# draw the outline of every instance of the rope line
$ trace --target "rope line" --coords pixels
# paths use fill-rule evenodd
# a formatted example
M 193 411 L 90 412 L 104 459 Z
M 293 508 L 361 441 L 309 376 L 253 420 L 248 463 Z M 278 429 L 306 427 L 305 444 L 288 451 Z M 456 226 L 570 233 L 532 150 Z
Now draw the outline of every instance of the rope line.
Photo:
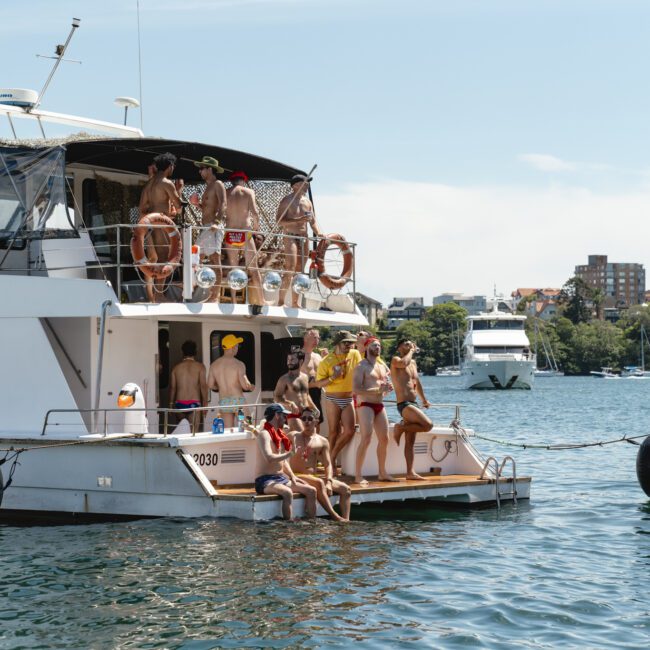
M 649 434 L 645 434 L 629 437 L 626 434 L 619 438 L 603 441 L 588 443 L 570 443 L 548 444 L 516 443 L 500 440 L 480 435 L 475 433 L 473 436 L 479 439 L 495 443 L 505 446 L 526 449 L 542 449 L 552 451 L 574 449 L 579 449 L 593 447 L 600 447 L 621 442 L 625 442 L 636 445 L 640 445 L 636 440 L 647 437 Z

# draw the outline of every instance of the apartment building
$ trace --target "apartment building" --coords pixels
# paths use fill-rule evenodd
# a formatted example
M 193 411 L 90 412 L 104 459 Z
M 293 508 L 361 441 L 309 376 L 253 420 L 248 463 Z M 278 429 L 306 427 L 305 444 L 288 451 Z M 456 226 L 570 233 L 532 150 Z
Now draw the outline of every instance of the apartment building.
M 618 263 L 608 262 L 608 255 L 588 255 L 588 264 L 575 266 L 575 276 L 579 277 L 591 288 L 600 289 L 605 297 L 603 308 L 624 308 L 636 304 L 642 304 L 645 300 L 645 271 L 643 265 L 638 263 Z

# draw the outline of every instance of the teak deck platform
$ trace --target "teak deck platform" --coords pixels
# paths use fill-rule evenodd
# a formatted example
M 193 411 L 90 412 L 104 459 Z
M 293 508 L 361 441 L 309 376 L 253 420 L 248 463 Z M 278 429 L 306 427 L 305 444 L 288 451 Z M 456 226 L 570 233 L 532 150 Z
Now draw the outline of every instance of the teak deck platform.
M 469 475 L 442 475 L 422 474 L 425 480 L 407 480 L 403 476 L 395 475 L 402 480 L 395 482 L 378 480 L 377 477 L 365 477 L 369 482 L 368 486 L 363 487 L 353 482 L 353 477 L 343 476 L 337 478 L 349 485 L 352 491 L 352 503 L 360 503 L 367 500 L 383 500 L 374 498 L 367 499 L 362 496 L 383 494 L 386 500 L 400 500 L 413 497 L 401 493 L 417 491 L 435 492 L 449 488 L 457 488 L 495 485 L 495 479 Z M 266 501 L 279 500 L 279 495 L 257 495 L 253 485 L 230 485 L 220 486 L 214 481 L 210 481 L 218 493 L 216 499 L 237 501 L 242 500 Z M 500 485 L 512 485 L 512 477 L 503 477 L 498 480 Z M 531 483 L 531 477 L 517 477 L 517 483 Z M 294 492 L 295 499 L 304 499 L 303 495 Z

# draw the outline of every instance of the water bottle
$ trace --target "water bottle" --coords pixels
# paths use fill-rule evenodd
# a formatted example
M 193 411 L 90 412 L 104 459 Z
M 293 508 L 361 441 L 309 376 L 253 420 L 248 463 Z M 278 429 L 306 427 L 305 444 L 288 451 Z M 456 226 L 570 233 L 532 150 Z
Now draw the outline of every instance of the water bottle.
M 225 429 L 224 426 L 224 422 L 222 418 L 218 417 L 213 420 L 212 431 L 213 434 L 223 434 Z
M 245 415 L 243 411 L 243 409 L 239 408 L 237 413 L 238 427 L 238 431 L 240 432 L 244 432 L 245 428 L 244 427 Z

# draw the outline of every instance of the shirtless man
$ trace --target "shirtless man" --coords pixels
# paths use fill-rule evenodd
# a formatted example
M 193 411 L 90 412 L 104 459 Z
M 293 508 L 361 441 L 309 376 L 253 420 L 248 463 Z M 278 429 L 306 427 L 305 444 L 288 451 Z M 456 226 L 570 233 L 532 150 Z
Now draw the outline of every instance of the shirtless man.
M 377 450 L 378 463 L 379 467 L 378 480 L 385 481 L 398 481 L 386 471 L 386 460 L 389 438 L 388 434 L 389 424 L 383 401 L 384 395 L 393 390 L 387 366 L 377 361 L 381 351 L 381 343 L 377 338 L 372 337 L 367 340 L 364 360 L 359 363 L 354 371 L 353 384 L 353 389 L 358 401 L 357 414 L 360 427 L 361 440 L 357 450 L 355 472 L 355 482 L 363 486 L 367 486 L 368 482 L 362 475 L 362 468 L 365 457 L 373 432 L 377 434 L 378 443 Z
M 236 413 L 245 403 L 244 391 L 253 391 L 254 387 L 247 378 L 245 364 L 236 358 L 239 346 L 243 339 L 230 334 L 223 337 L 221 344 L 223 351 L 223 355 L 214 361 L 210 366 L 208 373 L 208 387 L 212 390 L 219 392 L 219 414 L 223 418 L 225 427 L 230 428 L 234 426 Z
M 317 350 L 320 340 L 320 335 L 317 329 L 308 329 L 303 336 L 303 345 L 302 350 L 304 357 L 301 366 L 301 372 L 307 374 L 309 383 L 309 394 L 313 403 L 319 412 L 318 420 L 315 431 L 320 432 L 320 424 L 324 421 L 321 402 L 322 389 L 315 385 L 317 371 L 319 365 L 322 360 L 322 356 Z
M 309 407 L 302 409 L 301 418 L 303 425 L 303 431 L 295 434 L 293 438 L 295 453 L 290 460 L 291 467 L 298 477 L 316 488 L 317 500 L 333 519 L 337 521 L 348 521 L 350 517 L 350 501 L 351 491 L 348 485 L 338 480 L 334 479 L 328 440 L 316 433 L 317 415 L 316 411 Z M 340 516 L 333 510 L 329 496 L 335 493 L 339 495 Z M 320 461 L 324 470 L 324 479 L 317 475 L 317 466 Z
M 175 183 L 169 180 L 175 168 L 176 157 L 169 152 L 155 156 L 154 161 L 156 172 L 145 184 L 142 191 L 139 206 L 140 219 L 149 213 L 160 213 L 173 218 L 182 207 L 181 194 L 183 186 L 183 181 L 179 180 Z M 152 227 L 151 244 L 147 246 L 147 257 L 151 263 L 168 260 L 169 237 L 164 233 L 162 228 Z M 150 302 L 156 302 L 156 293 L 162 293 L 165 284 L 159 281 L 154 282 L 152 278 L 146 277 L 146 291 Z
M 430 419 L 417 407 L 417 396 L 421 397 L 423 409 L 429 408 L 430 404 L 426 398 L 418 374 L 416 363 L 413 357 L 417 349 L 415 344 L 407 339 L 403 339 L 398 342 L 396 355 L 391 359 L 391 369 L 397 401 L 397 408 L 403 421 L 394 425 L 393 436 L 399 446 L 401 434 L 405 434 L 405 455 L 407 470 L 407 479 L 424 479 L 413 470 L 414 456 L 414 445 L 417 432 L 430 431 L 433 425 Z
M 227 232 L 225 236 L 227 262 L 230 269 L 238 266 L 242 249 L 246 266 L 253 264 L 249 269 L 251 280 L 249 291 L 249 304 L 265 305 L 260 273 L 256 257 L 256 245 L 251 231 L 259 231 L 259 212 L 255 198 L 255 192 L 245 186 L 249 179 L 243 171 L 236 171 L 231 174 L 229 178 L 233 185 L 227 191 L 226 228 L 232 232 Z M 236 301 L 236 291 L 231 289 L 232 303 Z
M 283 233 L 285 261 L 282 283 L 279 298 L 280 306 L 284 305 L 287 292 L 295 273 L 303 273 L 308 254 L 308 231 L 307 224 L 311 225 L 315 237 L 321 237 L 322 233 L 316 222 L 312 203 L 307 196 L 309 185 L 311 178 L 301 174 L 297 174 L 291 178 L 291 193 L 287 195 L 281 200 L 277 210 L 276 221 Z M 298 307 L 299 295 L 291 290 L 291 303 L 292 307 Z
M 338 454 L 348 443 L 354 435 L 355 423 L 355 412 L 353 402 L 352 376 L 355 368 L 361 360 L 359 352 L 352 348 L 357 339 L 348 331 L 343 330 L 336 333 L 333 339 L 334 351 L 321 360 L 317 371 L 316 380 L 312 385 L 325 389 L 325 400 L 324 405 L 326 409 L 329 433 L 329 443 L 332 449 L 332 461 L 335 467 Z M 339 436 L 339 427 L 342 423 L 342 430 Z
M 305 516 L 312 518 L 316 516 L 316 489 L 300 478 L 296 477 L 287 461 L 294 453 L 294 449 L 290 439 L 282 431 L 288 412 L 279 404 L 270 404 L 265 410 L 264 416 L 266 421 L 262 429 L 257 432 L 257 440 L 262 459 L 260 466 L 260 474 L 255 481 L 255 489 L 258 494 L 277 494 L 283 499 L 282 512 L 284 520 L 290 520 L 292 516 L 293 491 L 298 492 L 305 496 Z
M 215 158 L 208 156 L 204 156 L 201 161 L 194 162 L 202 179 L 207 184 L 200 201 L 197 193 L 191 195 L 189 200 L 193 205 L 200 207 L 202 215 L 202 226 L 207 229 L 202 231 L 196 243 L 200 248 L 201 254 L 206 256 L 209 264 L 214 271 L 217 279 L 210 291 L 210 301 L 218 302 L 222 280 L 221 252 L 224 235 L 224 226 L 227 204 L 226 192 L 224 184 L 216 178 L 216 174 L 221 174 L 224 170 Z
M 274 392 L 274 400 L 281 404 L 295 416 L 289 420 L 289 428 L 293 431 L 301 431 L 303 428 L 299 418 L 300 414 L 305 407 L 309 407 L 315 410 L 315 406 L 312 401 L 308 389 L 308 376 L 301 371 L 301 363 L 304 359 L 304 354 L 300 351 L 288 353 L 287 360 L 287 366 L 288 372 L 280 377 L 276 385 Z
M 183 354 L 183 360 L 174 366 L 171 374 L 170 385 L 170 408 L 177 409 L 193 409 L 207 406 L 208 400 L 208 392 L 206 380 L 206 370 L 204 364 L 195 360 L 197 349 L 195 341 L 187 340 L 180 346 Z M 185 418 L 191 422 L 193 431 L 201 430 L 202 417 L 201 411 L 198 418 L 193 410 L 191 419 L 185 414 L 177 414 L 178 421 Z M 199 427 L 196 426 L 198 420 Z

